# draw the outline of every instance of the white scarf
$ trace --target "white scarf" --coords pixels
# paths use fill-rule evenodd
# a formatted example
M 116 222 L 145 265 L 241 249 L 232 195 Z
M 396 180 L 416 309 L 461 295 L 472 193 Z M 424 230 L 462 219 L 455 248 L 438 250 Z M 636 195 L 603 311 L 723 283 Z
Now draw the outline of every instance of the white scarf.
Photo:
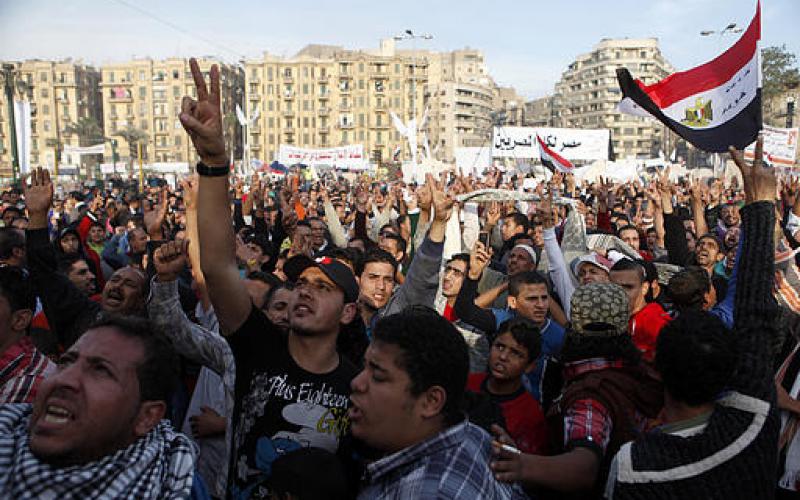
M 39 499 L 133 498 L 142 499 L 176 499 L 189 497 L 193 479 L 195 454 L 193 445 L 187 437 L 174 431 L 167 421 L 162 421 L 146 435 L 126 448 L 88 464 L 59 467 L 55 467 L 38 460 L 30 450 L 28 429 L 32 407 L 28 404 L 11 404 L 0 406 L 0 497 L 20 499 L 34 498 Z

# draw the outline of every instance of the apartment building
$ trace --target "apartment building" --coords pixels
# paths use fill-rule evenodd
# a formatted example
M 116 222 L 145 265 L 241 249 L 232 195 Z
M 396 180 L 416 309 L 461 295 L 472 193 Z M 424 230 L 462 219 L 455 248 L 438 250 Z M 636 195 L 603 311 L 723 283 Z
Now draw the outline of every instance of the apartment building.
M 429 58 L 421 54 L 396 50 L 394 40 L 383 40 L 377 50 L 350 50 L 328 45 L 309 45 L 289 59 L 265 53 L 261 59 L 245 61 L 245 70 L 247 115 L 258 117 L 250 131 L 249 143 L 253 158 L 269 161 L 276 158 L 281 144 L 313 148 L 322 148 L 350 144 L 363 144 L 365 154 L 373 161 L 388 160 L 397 145 L 402 145 L 402 159 L 411 158 L 407 145 L 392 124 L 391 111 L 406 123 L 412 117 L 421 118 L 426 105 L 425 89 L 428 79 Z
M 669 151 L 672 145 L 667 143 L 671 136 L 664 130 L 664 126 L 652 119 L 622 114 L 615 109 L 621 97 L 615 71 L 620 67 L 627 67 L 633 76 L 648 84 L 658 81 L 675 70 L 661 53 L 656 38 L 640 39 L 604 39 L 588 53 L 580 55 L 568 67 L 556 85 L 553 103 L 556 126 L 575 128 L 610 128 L 613 146 L 617 157 L 651 158 L 661 151 Z
M 31 105 L 31 138 L 30 167 L 44 166 L 52 169 L 65 146 L 82 146 L 87 140 L 94 139 L 85 124 L 94 122 L 101 134 L 103 119 L 99 87 L 100 73 L 96 69 L 81 62 L 67 59 L 62 61 L 29 60 L 20 62 L 4 62 L 3 66 L 13 78 L 15 98 L 29 101 Z M 12 178 L 12 157 L 9 108 L 3 91 L 0 95 L 0 178 Z
M 188 95 L 196 99 L 196 89 L 187 59 L 173 58 L 159 61 L 148 59 L 136 60 L 102 66 L 101 84 L 104 128 L 106 136 L 117 140 L 117 150 L 122 164 L 138 160 L 137 141 L 142 143 L 142 158 L 146 163 L 167 162 L 187 162 L 191 165 L 198 160 L 193 147 L 178 118 L 183 96 Z M 220 68 L 221 102 L 225 140 L 234 157 L 241 157 L 241 129 L 236 118 L 235 105 L 243 99 L 244 89 L 242 72 L 239 68 L 208 58 L 200 58 L 197 62 L 207 81 L 212 64 L 218 64 Z M 107 146 L 104 162 L 112 163 L 112 149 Z
M 484 146 L 490 141 L 496 93 L 496 86 L 486 69 L 483 55 L 479 50 L 467 49 L 429 54 L 431 65 L 428 89 L 430 122 L 427 130 L 434 158 L 447 162 L 455 161 L 455 148 Z

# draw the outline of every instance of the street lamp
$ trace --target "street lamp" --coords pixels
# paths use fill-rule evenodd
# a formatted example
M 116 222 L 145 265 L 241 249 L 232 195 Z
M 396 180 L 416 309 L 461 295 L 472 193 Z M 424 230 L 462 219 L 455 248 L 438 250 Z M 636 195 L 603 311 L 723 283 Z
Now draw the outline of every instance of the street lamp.
M 415 114 L 416 86 L 416 39 L 430 40 L 433 39 L 433 35 L 429 34 L 415 34 L 411 29 L 406 29 L 404 32 L 392 38 L 396 41 L 411 40 L 412 44 L 412 72 L 411 70 L 412 83 L 411 113 L 409 119 L 410 122 L 414 120 Z
M 21 94 L 28 90 L 28 83 L 18 78 L 21 74 L 16 69 L 15 64 L 5 63 L 2 67 L 0 74 L 2 77 L 8 111 L 9 121 L 9 125 L 12 159 L 12 172 L 13 182 L 16 183 L 18 179 L 20 171 L 20 165 L 16 134 L 16 126 L 14 110 L 14 98 L 15 90 Z

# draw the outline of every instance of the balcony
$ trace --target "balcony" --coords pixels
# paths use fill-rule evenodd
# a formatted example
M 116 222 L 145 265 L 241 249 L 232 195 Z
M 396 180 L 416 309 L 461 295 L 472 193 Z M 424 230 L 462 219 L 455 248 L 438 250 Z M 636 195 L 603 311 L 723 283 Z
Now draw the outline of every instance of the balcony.
M 330 92 L 326 92 L 318 95 L 318 98 L 321 100 L 328 100 L 330 97 Z
M 388 72 L 384 71 L 381 71 L 371 70 L 369 74 L 370 78 L 375 79 L 389 79 L 390 76 Z
M 283 95 L 283 99 L 285 100 L 289 100 L 294 99 L 295 95 L 293 91 L 284 91 Z
M 292 83 L 294 80 L 293 76 L 291 75 L 282 74 L 282 80 L 287 83 Z
M 115 103 L 129 103 L 133 102 L 133 99 L 131 95 L 127 95 L 122 94 L 118 95 L 113 95 L 109 97 L 110 102 Z
M 322 134 L 328 134 L 330 130 L 330 127 L 328 126 L 320 126 L 318 129 L 319 133 Z
M 248 99 L 251 101 L 259 101 L 261 98 L 260 94 L 256 93 L 249 93 L 248 95 Z
M 351 109 L 352 108 L 350 104 L 348 103 L 340 103 L 339 109 L 342 111 L 347 111 Z
M 286 109 L 282 111 L 282 116 L 287 117 L 291 117 L 295 115 L 295 114 L 294 110 L 288 109 Z
M 318 83 L 323 84 L 324 84 L 328 83 L 329 79 L 330 78 L 326 75 L 319 75 L 317 79 Z
M 340 123 L 339 126 L 340 129 L 353 129 L 355 125 L 354 123 Z
M 318 109 L 318 115 L 321 116 L 328 116 L 330 112 L 330 110 L 326 108 L 322 108 Z
M 386 129 L 390 128 L 390 124 L 389 123 L 385 123 L 381 122 L 383 123 L 372 123 L 369 128 L 376 129 Z

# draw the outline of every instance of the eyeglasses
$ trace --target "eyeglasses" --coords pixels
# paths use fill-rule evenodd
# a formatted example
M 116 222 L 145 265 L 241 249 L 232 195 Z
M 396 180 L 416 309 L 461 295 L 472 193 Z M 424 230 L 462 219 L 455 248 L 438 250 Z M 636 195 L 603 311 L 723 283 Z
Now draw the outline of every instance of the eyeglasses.
M 444 270 L 445 274 L 450 273 L 452 273 L 459 277 L 465 276 L 465 272 L 461 270 L 451 266 L 446 266 Z

